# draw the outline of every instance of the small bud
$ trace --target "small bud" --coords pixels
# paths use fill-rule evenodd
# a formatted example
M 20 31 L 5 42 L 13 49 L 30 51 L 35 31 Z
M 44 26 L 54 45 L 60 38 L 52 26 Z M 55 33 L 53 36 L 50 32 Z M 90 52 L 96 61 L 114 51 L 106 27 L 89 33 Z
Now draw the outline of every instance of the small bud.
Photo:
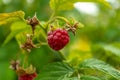
M 66 29 L 67 31 L 71 31 L 75 36 L 76 32 L 76 31 L 79 27 L 80 29 L 78 21 L 77 23 L 73 24 L 74 25 L 66 24 Z
M 19 60 L 11 60 L 10 63 L 10 69 L 17 70 L 19 66 L 20 63 Z
M 36 12 L 35 14 L 32 18 L 28 18 L 27 20 L 27 24 L 30 25 L 31 25 L 33 33 L 34 35 L 34 31 L 37 24 L 38 26 L 39 22 L 39 21 L 36 15 Z
M 85 26 L 83 24 L 77 21 L 73 18 L 72 17 L 69 21 L 69 23 L 67 22 L 65 26 L 67 31 L 71 31 L 74 35 L 76 34 L 76 30 L 79 29 L 83 28 Z
M 33 42 L 31 37 L 28 33 L 26 36 L 27 38 L 26 42 L 22 45 L 20 47 L 24 49 L 29 52 L 30 52 L 32 48 L 36 48 L 36 46 Z

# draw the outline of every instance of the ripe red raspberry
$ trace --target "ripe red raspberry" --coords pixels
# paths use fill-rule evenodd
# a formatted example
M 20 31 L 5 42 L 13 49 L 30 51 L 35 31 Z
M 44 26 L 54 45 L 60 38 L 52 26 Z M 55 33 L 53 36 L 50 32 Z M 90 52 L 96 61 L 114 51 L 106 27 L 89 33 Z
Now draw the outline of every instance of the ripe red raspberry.
M 38 75 L 35 73 L 31 74 L 27 74 L 21 75 L 18 77 L 18 80 L 32 80 Z
M 69 41 L 69 36 L 67 31 L 63 29 L 56 29 L 56 30 L 48 32 L 48 38 L 47 38 L 49 46 L 53 49 L 57 51 L 63 48 Z

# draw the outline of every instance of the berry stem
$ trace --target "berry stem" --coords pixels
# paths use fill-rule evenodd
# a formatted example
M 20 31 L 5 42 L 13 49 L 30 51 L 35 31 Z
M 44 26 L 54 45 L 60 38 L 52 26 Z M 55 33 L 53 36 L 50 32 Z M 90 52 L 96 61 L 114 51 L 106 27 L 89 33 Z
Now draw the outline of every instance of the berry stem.
M 46 29 L 39 23 L 39 26 L 44 30 Z
M 49 19 L 46 23 L 45 28 L 40 24 L 40 23 L 39 21 L 39 26 L 42 28 L 46 35 L 47 35 L 47 32 L 49 23 L 50 23 L 55 20 L 54 19 L 56 13 L 54 12 L 53 12 Z
M 51 22 L 51 21 L 55 16 L 56 15 L 55 11 L 54 11 L 51 16 L 49 20 L 47 21 L 50 22 Z
M 55 20 L 54 19 L 54 18 L 56 14 L 55 10 L 50 17 L 46 25 L 46 32 L 48 29 L 49 22 L 50 23 Z
M 57 16 L 56 19 L 59 19 L 64 21 L 68 24 L 71 24 L 69 22 L 65 17 Z
M 66 60 L 66 57 L 64 56 L 62 52 L 58 51 L 59 54 L 63 60 Z
M 28 53 L 25 53 L 23 61 L 23 66 L 22 67 L 24 68 L 28 66 Z
M 46 32 L 47 33 L 46 29 L 39 23 L 40 28 L 42 28 L 42 29 L 47 36 Z

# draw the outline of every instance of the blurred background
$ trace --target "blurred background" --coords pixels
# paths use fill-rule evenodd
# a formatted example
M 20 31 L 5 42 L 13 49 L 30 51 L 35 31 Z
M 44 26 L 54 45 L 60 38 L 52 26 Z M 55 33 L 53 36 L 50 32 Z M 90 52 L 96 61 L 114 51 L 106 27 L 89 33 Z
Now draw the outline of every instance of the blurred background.
M 72 17 L 84 24 L 86 26 L 82 29 L 78 30 L 76 36 L 70 33 L 70 42 L 62 51 L 69 61 L 73 62 L 73 65 L 86 59 L 91 58 L 97 58 L 106 62 L 118 69 L 120 69 L 120 0 L 106 0 L 111 4 L 112 8 L 113 9 L 109 9 L 102 4 L 90 3 L 79 3 L 79 2 L 74 4 L 74 9 L 67 11 L 61 11 L 61 12 L 57 14 L 65 17 L 68 18 Z M 49 6 L 49 0 L 0 0 L 0 13 L 12 12 L 16 11 L 21 10 L 25 12 L 25 18 L 29 17 L 28 16 L 32 17 L 35 13 L 36 11 L 39 20 L 42 21 L 47 21 L 52 13 L 52 11 Z M 2 25 L 4 26 L 0 26 L 0 80 L 17 80 L 17 76 L 14 71 L 12 71 L 9 67 L 9 62 L 10 60 L 15 58 L 16 54 L 19 53 L 19 46 L 16 40 L 12 39 L 9 43 L 4 46 L 1 45 L 4 41 L 6 37 L 10 32 L 10 29 L 6 28 L 11 25 Z M 58 52 L 52 51 L 49 47 L 45 45 L 40 47 L 41 48 L 33 49 L 29 56 L 29 62 L 34 65 L 37 69 L 37 72 L 40 72 L 43 67 L 47 64 L 54 61 L 58 61 L 60 60 L 58 56 L 57 57 Z

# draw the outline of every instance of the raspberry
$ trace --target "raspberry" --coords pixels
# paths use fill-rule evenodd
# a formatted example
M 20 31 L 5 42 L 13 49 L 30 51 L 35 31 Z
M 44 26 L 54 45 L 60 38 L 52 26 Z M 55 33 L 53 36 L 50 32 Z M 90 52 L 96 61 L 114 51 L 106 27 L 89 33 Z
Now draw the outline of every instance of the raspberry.
M 56 29 L 56 30 L 48 32 L 48 38 L 47 38 L 49 46 L 53 49 L 57 51 L 61 50 L 65 45 L 66 47 L 66 45 L 69 41 L 69 36 L 67 31 L 62 29 Z
M 31 74 L 28 74 L 20 75 L 18 79 L 19 80 L 32 80 L 38 75 L 35 73 Z

